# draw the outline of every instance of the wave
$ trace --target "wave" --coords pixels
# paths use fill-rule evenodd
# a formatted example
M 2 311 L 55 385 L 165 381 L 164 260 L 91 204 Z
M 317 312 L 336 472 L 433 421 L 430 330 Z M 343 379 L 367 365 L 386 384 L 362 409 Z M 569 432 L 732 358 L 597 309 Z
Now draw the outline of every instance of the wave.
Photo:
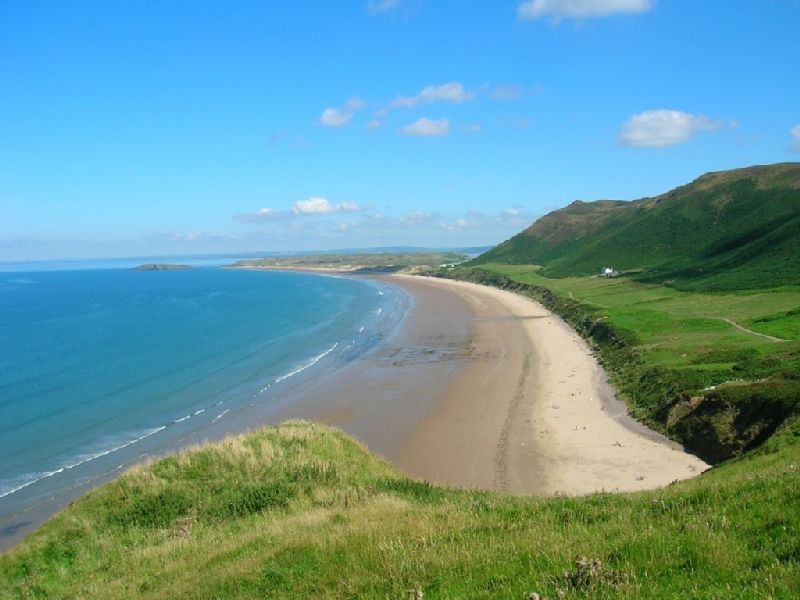
M 277 378 L 274 383 L 279 383 L 313 366 L 338 347 L 338 342 L 333 344 L 333 346 L 324 352 L 310 360 L 309 362 L 298 368 Z
M 76 461 L 64 465 L 57 469 L 49 471 L 25 474 L 16 479 L 28 479 L 25 482 L 14 487 L 4 489 L 0 488 L 0 498 L 6 497 L 31 485 L 37 482 L 74 468 L 112 453 L 130 446 L 167 428 L 165 425 L 145 431 L 147 432 L 112 448 L 91 454 L 85 454 L 79 455 Z
M 173 423 L 179 423 L 187 420 L 191 418 L 192 415 L 187 415 L 183 417 L 175 420 L 174 419 Z
M 230 410 L 231 409 L 225 409 L 225 410 L 215 417 L 212 422 L 216 422 L 217 421 L 227 414 Z

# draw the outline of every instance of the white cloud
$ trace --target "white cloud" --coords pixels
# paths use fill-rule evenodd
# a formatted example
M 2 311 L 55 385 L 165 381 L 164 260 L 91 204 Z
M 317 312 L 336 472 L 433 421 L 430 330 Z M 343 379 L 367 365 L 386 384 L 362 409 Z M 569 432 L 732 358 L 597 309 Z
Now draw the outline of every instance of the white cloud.
M 522 95 L 522 90 L 520 86 L 514 85 L 497 85 L 489 90 L 489 97 L 495 100 L 512 100 L 520 98 Z
M 438 215 L 435 213 L 416 210 L 401 216 L 398 222 L 403 225 L 414 227 L 431 222 L 437 219 Z
M 636 147 L 664 147 L 682 143 L 688 141 L 699 131 L 721 129 L 725 124 L 702 115 L 695 115 L 675 110 L 650 110 L 632 116 L 623 126 L 619 136 L 620 142 L 625 145 Z
M 796 152 L 800 152 L 800 124 L 790 129 L 790 134 L 792 138 L 789 148 L 792 151 Z
M 436 86 L 427 86 L 414 96 L 401 96 L 392 101 L 391 107 L 404 107 L 409 108 L 424 104 L 429 104 L 435 102 L 449 102 L 460 103 L 474 99 L 475 93 L 464 88 L 463 84 L 456 82 L 450 82 Z
M 330 127 L 341 127 L 347 124 L 355 114 L 351 111 L 338 109 L 337 108 L 329 107 L 324 110 L 320 118 L 320 122 L 324 125 Z
M 557 21 L 566 18 L 581 18 L 600 17 L 622 13 L 641 13 L 651 9 L 654 0 L 526 0 L 518 5 L 517 13 L 520 20 L 529 20 L 549 17 Z
M 338 212 L 357 212 L 363 210 L 357 203 L 353 202 L 349 202 L 345 201 L 337 204 Z
M 518 231 L 533 222 L 533 216 L 520 206 L 515 206 L 494 214 L 489 214 L 478 211 L 468 211 L 461 217 L 453 219 L 442 219 L 439 223 L 440 228 L 449 231 L 462 231 L 467 229 L 481 231 L 499 230 Z
M 270 208 L 262 208 L 252 213 L 246 213 L 235 215 L 234 218 L 243 223 L 254 223 L 262 221 L 269 220 L 280 217 L 281 215 L 280 211 Z
M 243 213 L 234 215 L 234 219 L 242 223 L 249 224 L 261 223 L 267 221 L 286 221 L 298 217 L 309 215 L 322 215 L 340 213 L 351 213 L 360 212 L 367 209 L 357 203 L 346 201 L 334 204 L 324 197 L 309 197 L 308 199 L 297 201 L 287 210 L 278 210 L 270 208 L 263 208 L 251 213 Z
M 479 133 L 482 129 L 481 125 L 476 123 L 477 124 L 473 124 L 463 125 L 461 128 L 462 131 L 469 133 Z
M 420 119 L 402 128 L 401 133 L 412 136 L 443 136 L 449 134 L 449 122 L 447 118 L 437 120 L 425 118 Z
M 362 109 L 365 105 L 364 101 L 358 97 L 350 97 L 345 103 L 345 108 L 355 111 Z
M 367 213 L 357 219 L 335 224 L 336 232 L 346 232 L 352 235 L 361 235 L 385 238 L 405 239 L 409 236 L 420 235 L 434 240 L 443 232 L 457 236 L 464 234 L 478 235 L 482 239 L 503 239 L 529 225 L 535 219 L 524 207 L 518 205 L 495 213 L 485 213 L 477 211 L 467 211 L 461 214 L 444 215 L 439 213 L 418 210 L 396 216 L 391 216 L 378 213 Z
M 306 200 L 301 200 L 294 203 L 291 208 L 291 212 L 296 215 L 304 215 L 325 214 L 349 212 L 357 212 L 363 209 L 357 203 L 351 202 L 343 202 L 336 204 L 331 203 L 327 198 L 321 197 L 311 197 Z
M 330 127 L 341 127 L 347 124 L 354 116 L 356 112 L 362 109 L 365 105 L 364 101 L 360 98 L 356 97 L 350 97 L 344 104 L 342 108 L 333 107 L 329 107 L 324 110 L 320 117 L 321 124 Z
M 382 126 L 382 122 L 378 119 L 370 119 L 367 123 L 367 125 L 366 125 L 368 129 L 376 129 L 381 127 Z
M 402 0 L 370 0 L 367 4 L 367 9 L 370 14 L 378 14 L 391 11 L 399 8 L 402 4 Z

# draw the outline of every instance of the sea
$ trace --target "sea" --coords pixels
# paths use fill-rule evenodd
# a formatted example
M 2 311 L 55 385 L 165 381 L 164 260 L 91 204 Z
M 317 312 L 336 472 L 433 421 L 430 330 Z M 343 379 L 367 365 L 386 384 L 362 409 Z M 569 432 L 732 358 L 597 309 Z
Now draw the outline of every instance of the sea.
M 371 278 L 225 268 L 211 259 L 197 259 L 192 269 L 168 271 L 133 271 L 125 261 L 19 264 L 0 272 L 0 548 L 87 489 L 112 478 L 135 463 L 259 423 L 259 417 L 271 403 L 290 401 L 292 391 L 311 380 L 334 372 L 392 334 L 408 308 L 409 298 L 398 288 Z

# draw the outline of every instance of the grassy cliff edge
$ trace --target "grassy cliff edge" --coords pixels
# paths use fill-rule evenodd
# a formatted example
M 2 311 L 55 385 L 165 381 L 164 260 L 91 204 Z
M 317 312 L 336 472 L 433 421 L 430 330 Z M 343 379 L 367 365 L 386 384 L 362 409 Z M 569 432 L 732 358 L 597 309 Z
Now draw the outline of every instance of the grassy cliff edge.
M 0 598 L 100 597 L 105 598 L 406 598 L 419 589 L 428 598 L 525 598 L 533 591 L 545 597 L 616 598 L 641 597 L 794 597 L 800 580 L 800 427 L 790 422 L 760 450 L 727 463 L 695 479 L 650 492 L 553 499 L 521 498 L 485 492 L 445 489 L 408 479 L 339 431 L 303 422 L 289 422 L 190 450 L 135 469 L 72 504 L 0 560 Z

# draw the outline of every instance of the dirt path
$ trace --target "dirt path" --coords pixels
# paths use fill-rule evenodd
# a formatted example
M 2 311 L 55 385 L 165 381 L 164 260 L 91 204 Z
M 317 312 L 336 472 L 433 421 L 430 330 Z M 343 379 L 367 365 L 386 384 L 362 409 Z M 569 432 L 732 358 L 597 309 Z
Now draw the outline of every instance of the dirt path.
M 751 330 L 745 327 L 730 319 L 726 318 L 719 317 L 718 319 L 726 322 L 734 327 L 739 330 L 745 333 L 756 336 L 776 342 L 785 342 L 790 341 L 784 339 Z

